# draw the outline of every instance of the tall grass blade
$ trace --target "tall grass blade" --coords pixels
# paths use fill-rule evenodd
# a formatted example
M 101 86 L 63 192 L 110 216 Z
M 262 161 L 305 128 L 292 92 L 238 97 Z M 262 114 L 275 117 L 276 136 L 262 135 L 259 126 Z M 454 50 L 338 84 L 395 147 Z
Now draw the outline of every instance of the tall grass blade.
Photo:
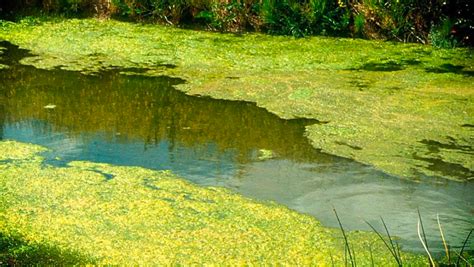
M 474 229 L 471 229 L 464 242 L 460 252 L 459 255 L 458 259 L 456 263 L 456 266 L 459 266 L 459 262 L 461 257 L 462 257 L 462 253 L 464 252 L 464 249 Z
M 423 224 L 421 215 L 419 209 L 417 209 L 419 220 L 421 226 L 421 230 L 423 235 L 422 234 L 424 241 L 425 245 L 429 252 L 429 248 L 425 232 L 424 228 L 424 224 Z
M 347 249 L 347 245 L 345 243 L 344 248 L 344 266 L 347 267 L 348 265 Z
M 341 222 L 339 218 L 335 208 L 333 208 L 333 210 L 334 212 L 340 227 L 342 233 L 344 238 L 345 244 L 346 247 L 348 252 L 351 263 L 351 266 L 355 266 L 355 265 L 350 248 L 348 240 Z
M 472 263 L 471 265 L 468 260 L 463 257 L 463 256 L 458 253 L 459 252 L 454 251 L 454 252 L 458 257 L 458 262 L 460 258 L 461 259 L 466 263 L 466 266 L 472 267 Z M 457 266 L 459 266 L 459 264 L 454 265 Z
M 381 220 L 386 232 L 390 242 L 393 251 L 396 256 L 397 262 L 399 266 L 402 266 L 402 264 L 400 252 L 396 247 L 390 234 L 387 226 L 382 217 L 381 216 Z
M 418 236 L 423 246 L 423 247 L 428 255 L 428 258 L 429 256 L 431 266 L 436 266 L 434 261 L 432 257 L 430 252 L 429 252 L 428 248 L 423 239 L 421 234 L 420 227 L 421 221 L 419 217 L 417 227 Z
M 403 264 L 401 255 L 400 246 L 397 241 L 396 246 L 397 250 L 400 263 L 400 266 L 404 265 Z
M 392 248 L 386 241 L 378 231 L 368 222 L 364 220 L 366 224 L 368 224 L 371 228 L 378 236 L 383 242 L 387 248 L 391 253 L 396 261 L 398 265 L 398 266 L 402 266 L 402 265 L 398 258 L 397 254 Z
M 439 214 L 437 214 L 437 221 L 441 236 L 442 240 L 445 250 L 446 255 L 448 259 L 448 263 L 450 266 L 451 262 L 451 259 L 449 251 L 446 240 L 445 239 L 444 235 L 439 218 Z
M 356 255 L 353 244 L 351 247 L 352 247 L 353 260 L 354 266 L 357 266 Z

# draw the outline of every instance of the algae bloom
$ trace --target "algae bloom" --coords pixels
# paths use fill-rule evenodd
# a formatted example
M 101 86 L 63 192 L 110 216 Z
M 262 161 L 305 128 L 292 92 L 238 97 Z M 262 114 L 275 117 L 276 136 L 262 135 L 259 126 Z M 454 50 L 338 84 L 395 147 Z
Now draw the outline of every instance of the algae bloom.
M 272 203 L 260 203 L 240 196 L 221 188 L 195 186 L 166 171 L 155 171 L 137 167 L 118 166 L 89 162 L 71 162 L 65 167 L 57 167 L 46 164 L 40 154 L 47 149 L 38 146 L 11 141 L 1 141 L 0 146 L 0 227 L 1 241 L 8 253 L 0 254 L 0 260 L 15 259 L 19 263 L 57 263 L 134 264 L 194 264 L 198 263 L 227 264 L 280 263 L 302 265 L 317 265 L 342 264 L 344 260 L 344 246 L 338 231 L 323 227 L 313 218 Z M 369 246 L 377 264 L 383 265 L 396 263 L 374 234 L 357 232 L 349 234 L 360 264 L 370 264 Z M 418 262 L 420 258 L 404 254 L 405 261 Z
M 111 20 L 77 19 L 67 20 L 51 18 L 34 21 L 4 22 L 0 25 L 0 38 L 30 50 L 32 56 L 22 59 L 21 63 L 45 69 L 57 68 L 80 71 L 89 74 L 112 68 L 144 68 L 142 75 L 156 76 L 165 75 L 186 79 L 186 83 L 176 87 L 190 95 L 206 95 L 214 98 L 251 101 L 282 118 L 310 118 L 326 123 L 307 126 L 307 135 L 315 148 L 327 153 L 353 159 L 373 166 L 390 174 L 415 180 L 422 176 L 434 176 L 460 181 L 471 180 L 474 174 L 471 131 L 474 104 L 473 91 L 474 75 L 472 51 L 468 49 L 444 50 L 422 45 L 348 39 L 314 37 L 302 39 L 254 34 L 233 35 L 185 30 L 155 25 L 135 24 Z

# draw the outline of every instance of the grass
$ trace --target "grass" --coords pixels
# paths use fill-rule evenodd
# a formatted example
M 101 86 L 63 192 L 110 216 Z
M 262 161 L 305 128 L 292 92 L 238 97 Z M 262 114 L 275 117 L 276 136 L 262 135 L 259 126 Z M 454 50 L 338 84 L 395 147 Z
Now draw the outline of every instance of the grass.
M 418 209 L 418 216 L 417 231 L 420 242 L 428 257 L 428 266 L 472 266 L 474 262 L 474 258 L 472 254 L 463 254 L 469 239 L 474 229 L 471 229 L 467 235 L 465 240 L 462 245 L 459 252 L 455 252 L 456 263 L 452 263 L 451 258 L 451 252 L 449 251 L 447 241 L 445 240 L 440 221 L 439 220 L 439 215 L 437 215 L 437 220 L 440 231 L 441 238 L 444 246 L 446 255 L 445 258 L 434 258 L 428 246 L 428 243 L 422 220 L 421 214 Z M 413 264 L 409 262 L 403 262 L 402 255 L 399 244 L 393 239 L 383 218 L 381 218 L 381 221 L 385 230 L 388 241 L 382 235 L 374 226 L 366 221 L 366 222 L 377 236 L 378 236 L 385 246 L 390 252 L 398 266 L 402 266 L 405 264 L 409 266 Z M 336 212 L 336 216 L 339 222 L 341 230 L 345 233 L 343 227 L 339 220 Z M 464 265 L 460 265 L 462 259 Z M 347 246 L 349 242 L 345 239 Z
M 356 266 L 356 259 L 355 252 L 353 248 L 350 244 L 347 237 L 343 226 L 335 208 L 333 208 L 333 210 L 337 219 L 339 226 L 341 230 L 342 235 L 344 239 L 345 249 L 344 247 L 345 255 L 345 264 L 347 264 L 347 260 L 346 253 L 348 253 L 351 266 Z M 373 259 L 372 253 L 371 252 L 371 262 Z
M 376 228 L 366 221 L 366 222 L 370 227 L 378 236 L 383 242 L 386 247 L 390 252 L 395 260 L 398 266 L 402 266 L 403 264 L 402 260 L 400 256 L 400 251 L 398 243 L 394 242 L 385 223 L 383 219 L 381 217 L 381 220 L 386 231 L 387 236 L 389 240 L 389 242 L 387 242 L 381 234 L 376 229 Z
M 187 82 L 176 87 L 190 95 L 206 95 L 216 98 L 252 101 L 283 118 L 311 118 L 329 123 L 307 126 L 307 135 L 314 147 L 328 153 L 353 159 L 372 166 L 391 174 L 415 180 L 421 175 L 441 177 L 459 181 L 467 181 L 473 178 L 473 164 L 470 128 L 462 125 L 472 125 L 474 68 L 472 53 L 467 49 L 443 50 L 421 45 L 347 39 L 314 37 L 305 39 L 257 34 L 222 34 L 178 29 L 156 25 L 127 23 L 112 20 L 78 19 L 65 20 L 56 18 L 42 19 L 28 18 L 16 23 L 0 22 L 0 38 L 31 50 L 34 56 L 23 59 L 22 63 L 46 69 L 59 68 L 91 73 L 114 67 L 135 67 L 147 69 L 145 75 L 155 76 L 162 75 L 184 78 Z

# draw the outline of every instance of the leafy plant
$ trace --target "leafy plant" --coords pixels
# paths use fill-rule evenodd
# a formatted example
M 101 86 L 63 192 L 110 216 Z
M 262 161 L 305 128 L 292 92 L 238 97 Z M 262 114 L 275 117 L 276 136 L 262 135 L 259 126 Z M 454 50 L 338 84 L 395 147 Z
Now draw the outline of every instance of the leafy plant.
M 458 42 L 454 37 L 452 33 L 454 25 L 454 21 L 448 18 L 445 18 L 440 24 L 431 28 L 429 36 L 431 42 L 433 46 L 441 48 L 453 48 L 457 46 Z

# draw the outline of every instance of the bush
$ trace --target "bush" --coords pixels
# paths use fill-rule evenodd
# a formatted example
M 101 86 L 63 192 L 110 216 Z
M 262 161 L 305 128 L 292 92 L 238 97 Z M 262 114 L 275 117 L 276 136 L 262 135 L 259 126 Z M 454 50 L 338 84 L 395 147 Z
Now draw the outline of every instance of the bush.
M 341 3 L 328 0 L 313 0 L 305 1 L 283 0 L 263 0 L 261 7 L 261 16 L 263 20 L 265 29 L 270 33 L 276 34 L 291 35 L 299 37 L 316 34 L 327 34 L 340 35 L 346 32 L 349 21 L 349 15 L 345 6 Z
M 290 35 L 298 37 L 317 34 L 322 35 L 353 36 L 377 39 L 391 39 L 406 42 L 432 43 L 441 47 L 451 47 L 461 44 L 474 44 L 474 24 L 471 17 L 473 4 L 468 0 L 336 0 L 196 0 L 19 0 L 14 2 L 8 1 L 0 3 L 0 9 L 9 10 L 34 6 L 48 12 L 56 12 L 75 14 L 91 12 L 100 16 L 120 15 L 131 19 L 157 21 L 169 24 L 195 24 L 215 30 L 236 32 L 246 30 L 264 31 L 273 34 Z
M 457 45 L 458 41 L 454 38 L 453 33 L 454 22 L 450 19 L 446 17 L 439 25 L 432 27 L 432 28 L 429 35 L 430 36 L 430 40 L 433 46 L 439 47 L 442 48 L 453 48 Z

